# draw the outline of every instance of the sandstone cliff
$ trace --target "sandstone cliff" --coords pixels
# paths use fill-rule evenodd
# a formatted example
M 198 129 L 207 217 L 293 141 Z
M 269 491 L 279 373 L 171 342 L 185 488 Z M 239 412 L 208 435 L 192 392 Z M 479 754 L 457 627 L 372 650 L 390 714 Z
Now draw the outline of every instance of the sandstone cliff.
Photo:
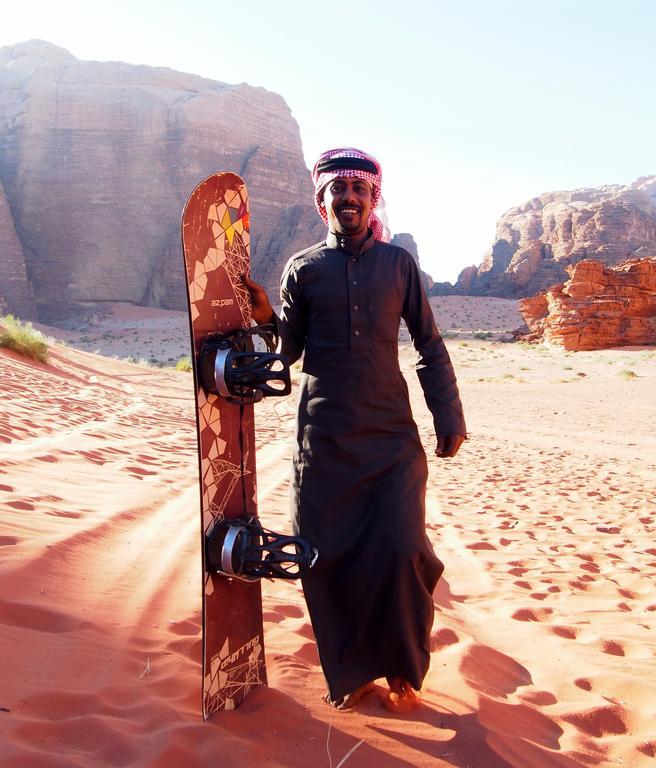
M 27 275 L 23 249 L 14 227 L 12 214 L 0 179 L 0 314 L 10 313 L 26 319 L 37 319 L 29 281 Z
M 546 193 L 505 213 L 497 224 L 495 243 L 479 267 L 469 267 L 461 272 L 453 290 L 466 294 L 511 297 L 527 297 L 567 278 L 567 267 L 585 259 L 595 259 L 609 265 L 615 265 L 629 258 L 656 257 L 656 175 L 640 179 L 628 186 L 615 185 L 564 192 Z
M 656 344 L 656 259 L 630 259 L 612 268 L 594 260 L 584 260 L 568 268 L 569 280 L 537 295 L 520 301 L 520 310 L 532 334 L 528 340 L 544 340 L 560 345 L 569 350 L 592 350 L 619 346 Z
M 420 260 L 417 245 L 412 234 L 408 233 L 396 233 L 391 240 L 391 244 L 402 248 L 409 252 L 420 267 Z M 430 292 L 434 284 L 432 277 L 427 273 L 421 270 L 422 281 L 427 292 Z
M 56 318 L 78 302 L 125 301 L 178 309 L 185 307 L 179 225 L 183 201 L 203 177 L 220 169 L 235 170 L 246 179 L 251 197 L 254 276 L 275 291 L 282 264 L 291 253 L 321 239 L 326 232 L 312 205 L 311 179 L 303 159 L 298 126 L 281 96 L 247 85 L 230 85 L 167 69 L 123 64 L 79 61 L 67 51 L 42 41 L 32 41 L 0 49 L 0 181 L 7 197 L 0 193 L 0 293 L 8 307 L 25 316 L 33 315 L 32 294 L 40 320 Z

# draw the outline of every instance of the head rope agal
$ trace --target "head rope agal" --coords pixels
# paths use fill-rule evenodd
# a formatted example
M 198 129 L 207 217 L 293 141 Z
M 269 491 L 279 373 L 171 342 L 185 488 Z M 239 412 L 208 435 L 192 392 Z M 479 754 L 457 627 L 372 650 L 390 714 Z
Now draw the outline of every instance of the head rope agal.
M 243 406 L 261 401 L 264 397 L 288 395 L 291 391 L 289 364 L 286 357 L 274 352 L 275 347 L 272 327 L 263 325 L 210 336 L 202 344 L 198 367 L 200 383 L 206 392 L 221 396 L 228 402 Z M 317 550 L 303 538 L 278 534 L 263 528 L 256 517 L 248 516 L 245 509 L 243 518 L 217 520 L 205 538 L 205 567 L 208 572 L 248 581 L 263 578 L 296 579 L 315 564 L 318 556 Z M 264 343 L 267 351 L 256 351 L 254 339 Z

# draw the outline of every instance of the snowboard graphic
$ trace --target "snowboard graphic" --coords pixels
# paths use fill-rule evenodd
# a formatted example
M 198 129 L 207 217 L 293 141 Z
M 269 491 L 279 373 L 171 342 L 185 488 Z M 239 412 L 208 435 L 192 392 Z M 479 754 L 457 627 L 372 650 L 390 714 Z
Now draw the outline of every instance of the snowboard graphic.
M 204 720 L 217 711 L 237 707 L 254 686 L 266 684 L 260 583 L 207 572 L 205 542 L 216 523 L 225 520 L 256 516 L 257 510 L 253 404 L 236 404 L 202 388 L 199 367 L 201 346 L 208 336 L 250 327 L 251 307 L 249 294 L 242 282 L 241 275 L 250 273 L 250 251 L 248 194 L 243 180 L 234 173 L 216 173 L 199 184 L 188 199 L 182 217 L 182 236 L 188 295 L 196 403 L 200 477 L 203 599 L 202 708 Z

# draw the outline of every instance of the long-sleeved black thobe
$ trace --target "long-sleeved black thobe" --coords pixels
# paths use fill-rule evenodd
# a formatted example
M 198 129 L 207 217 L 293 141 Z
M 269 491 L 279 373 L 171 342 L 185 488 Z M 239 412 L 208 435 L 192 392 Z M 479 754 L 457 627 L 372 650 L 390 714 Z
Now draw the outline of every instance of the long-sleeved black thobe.
M 415 260 L 405 250 L 368 238 L 357 257 L 346 250 L 346 241 L 329 232 L 327 240 L 290 258 L 281 281 L 282 312 L 277 322 L 282 351 L 294 362 L 304 352 L 297 425 L 297 441 L 293 459 L 292 520 L 295 534 L 308 539 L 319 551 L 318 561 L 302 582 L 331 698 L 337 700 L 366 682 L 382 677 L 403 677 L 419 690 L 429 665 L 429 639 L 433 618 L 432 593 L 443 568 L 425 534 L 426 457 L 412 416 L 407 387 L 398 363 L 398 336 L 400 320 L 404 318 L 419 355 L 417 371 L 438 435 L 466 434 L 454 372 L 447 351 L 437 330 Z

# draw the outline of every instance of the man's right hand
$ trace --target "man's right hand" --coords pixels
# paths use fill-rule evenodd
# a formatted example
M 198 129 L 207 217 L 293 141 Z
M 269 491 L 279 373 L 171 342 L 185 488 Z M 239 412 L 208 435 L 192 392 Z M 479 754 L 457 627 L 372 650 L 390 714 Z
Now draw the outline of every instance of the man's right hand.
M 266 291 L 261 285 L 251 279 L 244 273 L 241 277 L 243 282 L 250 294 L 252 305 L 252 317 L 256 324 L 259 325 L 272 323 L 274 319 L 274 312 Z

